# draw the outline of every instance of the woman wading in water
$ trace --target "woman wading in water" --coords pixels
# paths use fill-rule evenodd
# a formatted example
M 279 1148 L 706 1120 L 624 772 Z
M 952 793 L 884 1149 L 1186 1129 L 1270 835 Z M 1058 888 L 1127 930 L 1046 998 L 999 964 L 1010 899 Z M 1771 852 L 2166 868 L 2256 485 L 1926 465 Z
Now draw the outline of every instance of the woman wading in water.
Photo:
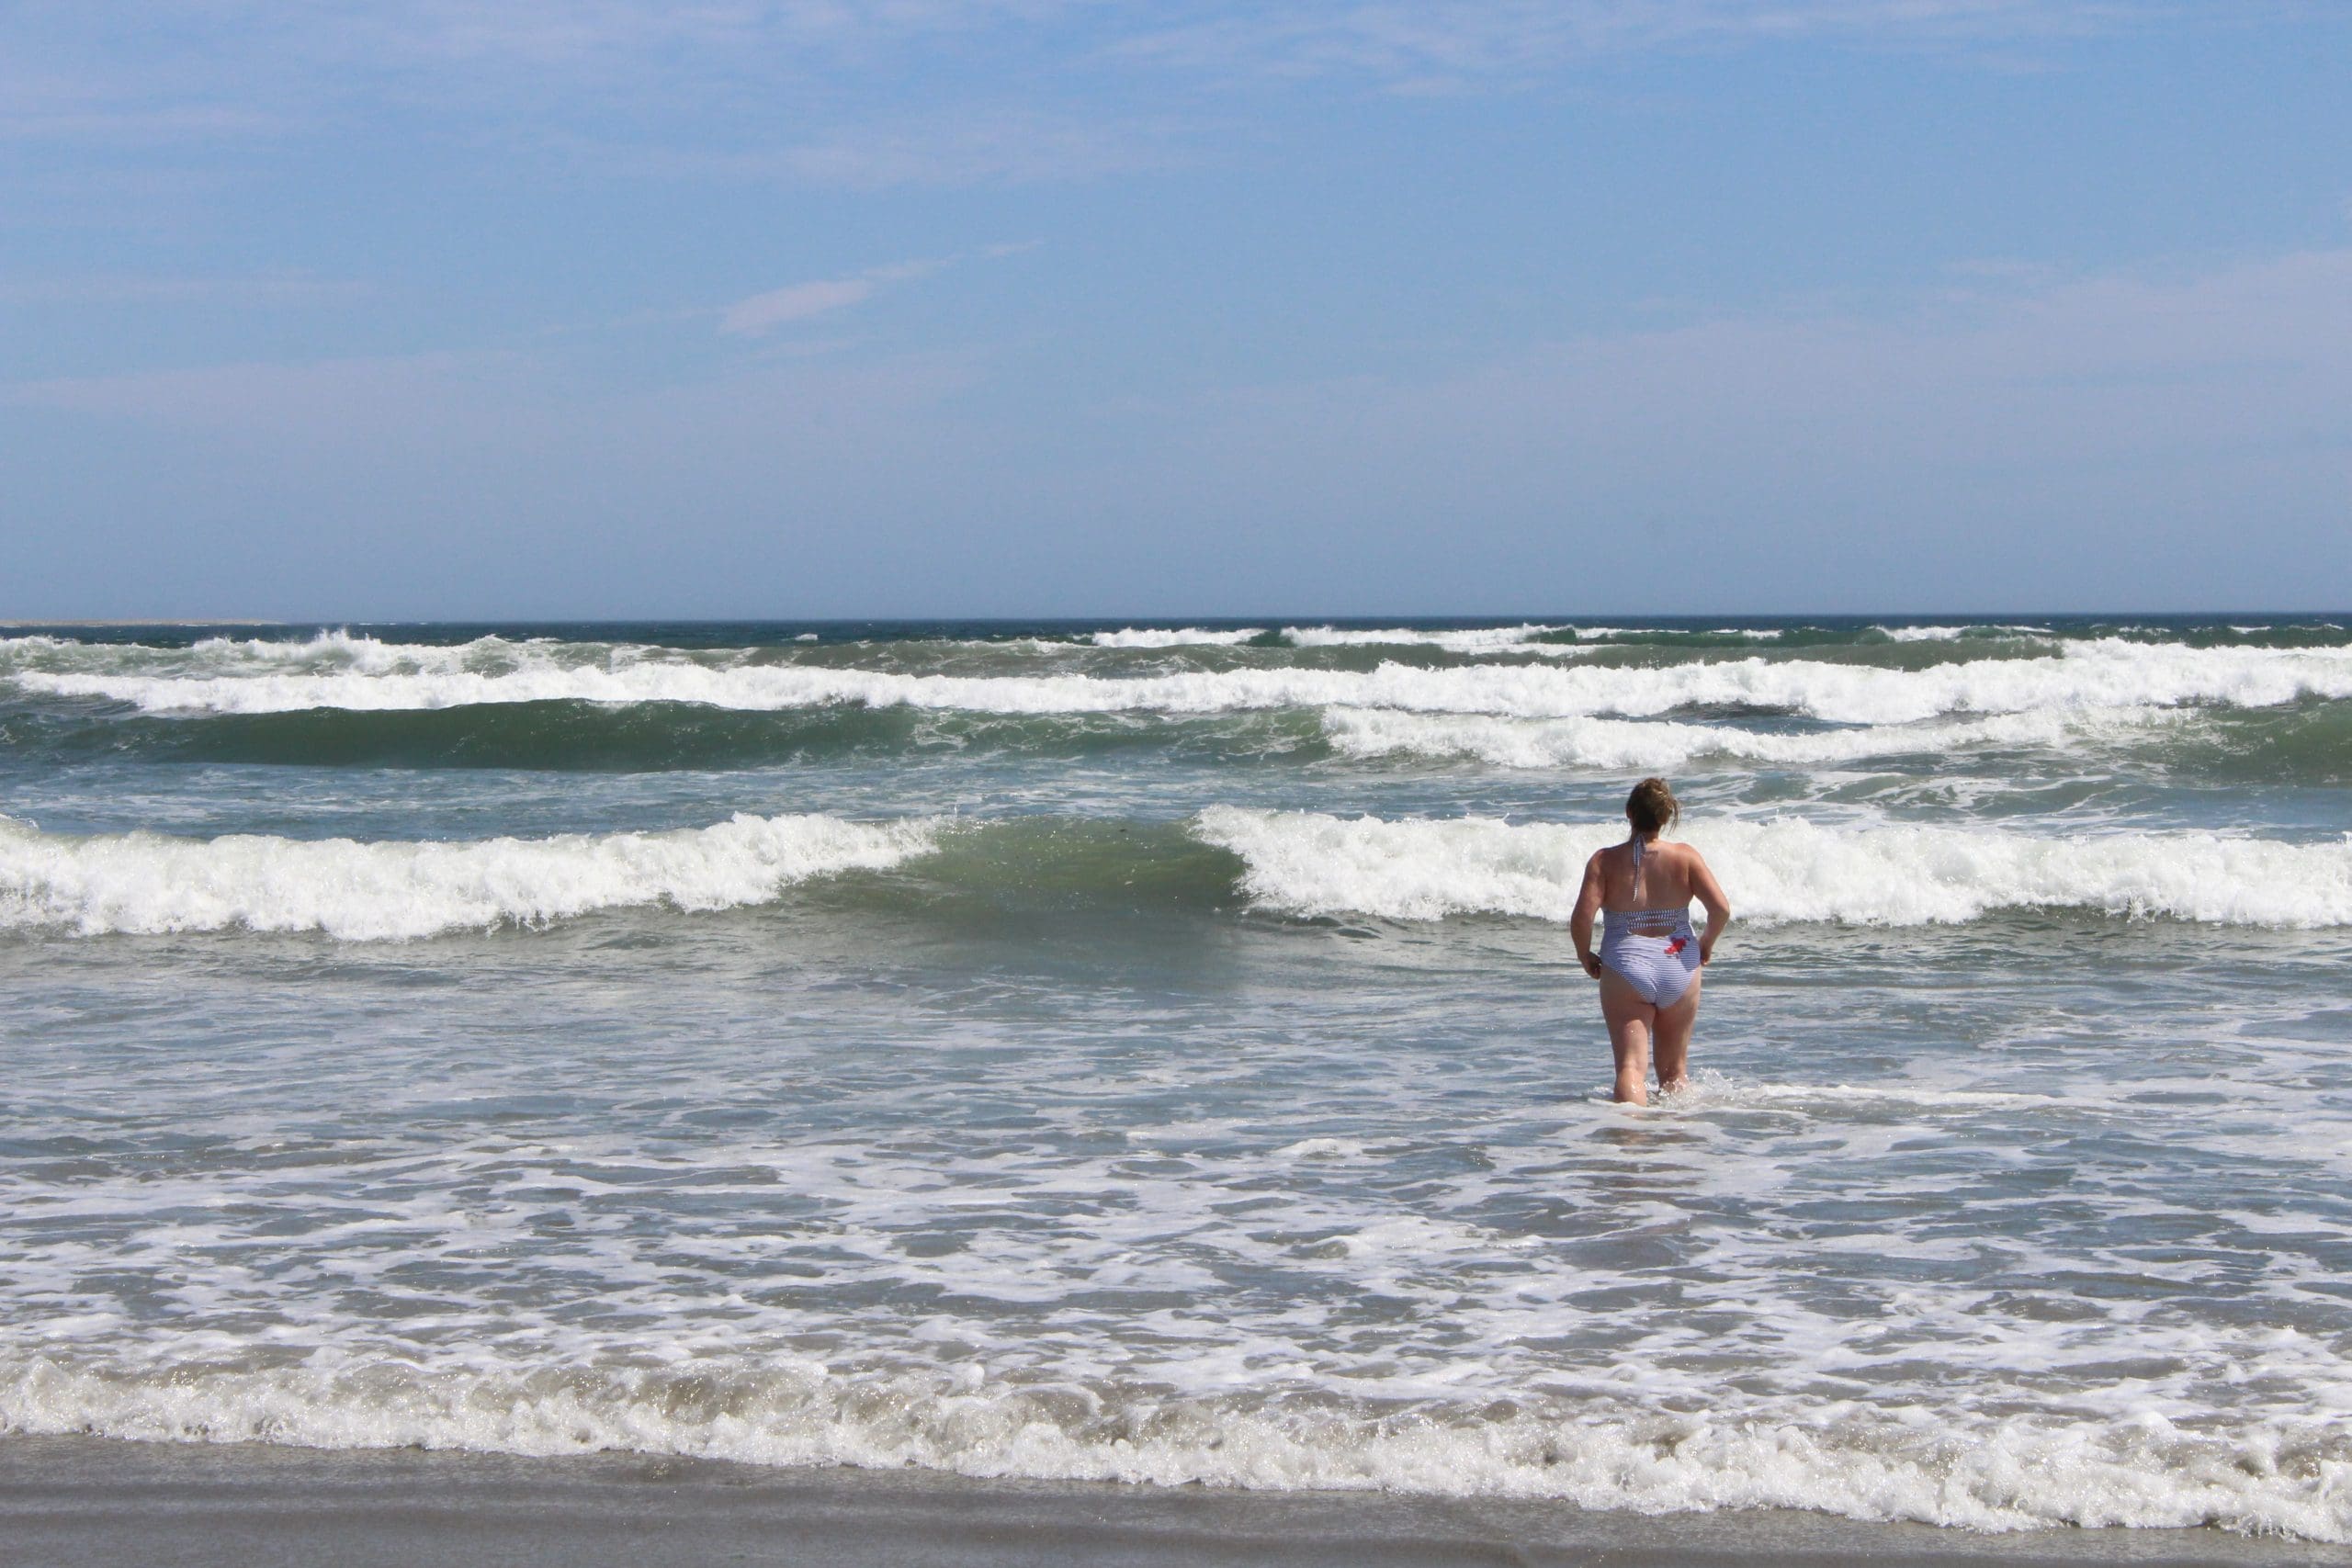
M 1615 1059 L 1615 1100 L 1646 1105 L 1649 1066 L 1654 1052 L 1661 1092 L 1688 1087 L 1688 1050 L 1700 1000 L 1702 971 L 1731 918 L 1730 906 L 1715 878 L 1695 848 L 1662 840 L 1659 835 L 1679 818 L 1679 805 L 1665 779 L 1651 776 L 1634 787 L 1624 810 L 1633 830 L 1627 843 L 1596 852 L 1589 861 L 1570 926 L 1577 955 L 1587 973 L 1600 982 L 1600 1001 Z M 1709 918 L 1703 933 L 1694 938 L 1688 908 L 1693 897 L 1705 907 Z M 1595 913 L 1605 916 L 1601 946 L 1597 955 L 1590 945 Z

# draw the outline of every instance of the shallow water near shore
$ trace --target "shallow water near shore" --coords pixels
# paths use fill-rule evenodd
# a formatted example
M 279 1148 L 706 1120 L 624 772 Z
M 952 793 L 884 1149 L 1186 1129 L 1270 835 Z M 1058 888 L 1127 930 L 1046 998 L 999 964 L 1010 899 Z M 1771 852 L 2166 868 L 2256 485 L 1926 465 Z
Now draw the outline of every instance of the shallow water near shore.
M 0 1111 L 0 1432 L 558 1454 L 612 1450 L 787 1464 L 1543 1500 L 1652 1512 L 1780 1507 L 1988 1530 L 2204 1526 L 2336 1543 L 2352 1529 L 2352 637 L 2335 619 L 2199 623 L 714 626 L 32 630 L 0 641 L 0 1046 L 12 1069 Z M 1607 1105 L 1608 1050 L 1563 925 L 1579 868 L 1646 771 L 1667 771 L 1743 919 L 1707 976 L 1694 1090 L 1644 1111 Z

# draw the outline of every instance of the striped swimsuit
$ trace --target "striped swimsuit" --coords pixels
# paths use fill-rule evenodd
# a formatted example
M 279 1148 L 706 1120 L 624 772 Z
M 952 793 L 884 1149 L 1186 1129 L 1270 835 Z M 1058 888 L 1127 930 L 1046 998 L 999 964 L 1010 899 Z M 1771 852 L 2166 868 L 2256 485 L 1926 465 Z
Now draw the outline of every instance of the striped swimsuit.
M 1682 997 L 1702 964 L 1687 902 L 1679 908 L 1603 911 L 1603 932 L 1599 953 L 1600 963 L 1626 980 L 1647 1003 L 1660 1009 L 1670 1007 Z M 1645 845 L 1637 836 L 1634 840 L 1634 896 L 1639 898 Z

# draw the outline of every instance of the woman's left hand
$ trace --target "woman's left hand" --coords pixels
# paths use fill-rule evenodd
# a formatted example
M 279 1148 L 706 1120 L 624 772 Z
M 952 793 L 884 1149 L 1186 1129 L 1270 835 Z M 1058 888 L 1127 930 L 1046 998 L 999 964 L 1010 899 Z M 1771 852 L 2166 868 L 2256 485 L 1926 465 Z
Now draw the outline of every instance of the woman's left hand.
M 1601 964 L 1596 954 L 1587 952 L 1579 955 L 1580 963 L 1589 977 L 1597 980 L 1600 977 L 1602 971 Z

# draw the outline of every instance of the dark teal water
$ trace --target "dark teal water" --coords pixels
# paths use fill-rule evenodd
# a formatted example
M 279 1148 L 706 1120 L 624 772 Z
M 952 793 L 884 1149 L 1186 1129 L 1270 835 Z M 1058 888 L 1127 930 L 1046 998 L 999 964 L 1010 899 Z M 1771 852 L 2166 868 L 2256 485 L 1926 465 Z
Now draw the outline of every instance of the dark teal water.
M 1543 1495 L 1652 1509 L 1781 1504 L 1984 1528 L 2201 1522 L 2352 1540 L 2352 639 L 2341 618 L 1130 627 L 1094 624 L 20 629 L 0 644 L 0 1430 L 557 1451 L 603 1447 L 1011 1473 Z M 1586 854 L 1619 836 L 1627 785 L 1664 771 L 1742 917 L 1706 980 L 1695 1091 L 1643 1112 L 1607 1105 L 1608 1051 L 1562 925 Z

